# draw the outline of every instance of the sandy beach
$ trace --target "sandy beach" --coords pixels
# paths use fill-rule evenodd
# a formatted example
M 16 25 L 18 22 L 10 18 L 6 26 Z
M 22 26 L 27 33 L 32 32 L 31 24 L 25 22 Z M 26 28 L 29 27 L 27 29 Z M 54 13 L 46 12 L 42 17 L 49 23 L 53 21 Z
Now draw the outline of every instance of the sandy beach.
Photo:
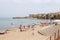
M 50 28 L 51 27 L 50 25 L 49 26 L 41 27 L 39 25 L 35 25 L 35 27 L 33 31 L 31 27 L 29 30 L 26 31 L 20 32 L 20 30 L 18 28 L 16 28 L 12 30 L 7 32 L 6 34 L 3 35 L 0 35 L 0 40 L 50 40 L 50 35 L 54 33 L 53 31 L 55 30 L 53 29 L 53 31 L 50 31 L 50 30 L 52 30 L 53 27 L 52 28 Z M 38 33 L 39 30 L 41 33 L 43 33 L 43 34 Z M 59 27 L 54 28 L 57 30 Z M 49 29 L 51 29 L 49 30 Z M 60 26 L 60 25 L 59 26 Z M 56 28 L 57 28 L 57 29 Z M 46 31 L 47 30 L 47 31 Z M 48 32 L 49 31 L 49 32 Z
M 35 30 L 29 29 L 28 31 L 20 32 L 20 30 L 16 28 L 15 27 L 15 31 L 14 28 L 12 31 L 8 31 L 7 34 L 1 35 L 0 36 L 0 40 L 44 40 L 48 38 L 47 36 L 42 36 L 44 35 L 38 34 L 37 30 L 38 32 L 38 29 L 41 29 L 39 27 L 35 27 Z

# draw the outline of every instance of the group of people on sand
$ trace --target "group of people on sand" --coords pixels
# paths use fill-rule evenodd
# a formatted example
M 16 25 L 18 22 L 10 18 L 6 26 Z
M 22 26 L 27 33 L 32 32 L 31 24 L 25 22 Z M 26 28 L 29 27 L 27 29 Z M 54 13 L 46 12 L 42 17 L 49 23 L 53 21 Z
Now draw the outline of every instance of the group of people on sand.
M 30 29 L 34 30 L 36 28 L 33 26 L 37 25 L 37 24 L 33 25 L 24 26 L 26 25 L 20 25 L 19 28 L 20 32 L 26 31 Z M 41 21 L 38 25 L 43 26 L 50 24 L 51 23 L 42 22 Z M 0 32 L 1 35 L 5 34 L 10 30 L 5 30 L 5 32 Z M 55 23 L 54 21 L 53 24 L 57 25 L 56 21 Z
M 45 26 L 49 26 L 47 25 L 53 24 L 57 25 L 59 23 L 55 22 L 51 22 L 53 23 L 47 22 L 49 23 L 45 22 L 42 22 L 38 23 L 38 25 L 44 27 Z
M 29 25 L 27 26 L 23 25 L 20 25 L 19 28 L 20 32 L 27 31 L 30 29 L 34 30 L 34 26 L 32 25 L 33 26 Z M 1 30 L 0 35 L 8 34 L 7 33 L 11 30 L 8 29 L 3 32 Z
M 34 27 L 35 26 L 27 25 L 29 26 L 21 25 L 20 24 L 19 30 L 20 28 L 20 32 L 29 30 L 31 28 L 33 31 Z

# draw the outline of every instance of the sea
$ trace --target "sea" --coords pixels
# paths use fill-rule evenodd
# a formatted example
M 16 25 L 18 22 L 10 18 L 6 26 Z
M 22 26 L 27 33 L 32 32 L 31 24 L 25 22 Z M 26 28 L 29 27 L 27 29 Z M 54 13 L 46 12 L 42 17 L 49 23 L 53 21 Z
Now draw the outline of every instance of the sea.
M 0 30 L 4 30 L 9 29 L 15 27 L 17 27 L 18 29 L 19 25 L 32 25 L 36 24 L 40 22 L 49 22 L 50 20 L 38 19 L 30 19 L 32 18 L 24 19 L 19 19 L 7 18 L 0 18 Z

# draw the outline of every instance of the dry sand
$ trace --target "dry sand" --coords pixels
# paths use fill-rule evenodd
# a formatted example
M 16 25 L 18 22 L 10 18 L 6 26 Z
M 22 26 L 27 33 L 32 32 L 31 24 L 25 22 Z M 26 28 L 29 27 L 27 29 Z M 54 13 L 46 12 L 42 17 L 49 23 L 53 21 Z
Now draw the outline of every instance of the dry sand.
M 44 36 L 40 34 L 37 33 L 38 30 L 40 30 L 41 27 L 41 30 L 42 28 L 41 26 L 40 28 L 37 26 L 36 28 L 35 26 L 35 30 L 29 29 L 28 31 L 20 32 L 19 29 L 16 28 L 15 30 L 8 31 L 8 33 L 4 35 L 0 35 L 0 40 L 44 40 L 48 39 L 48 36 Z

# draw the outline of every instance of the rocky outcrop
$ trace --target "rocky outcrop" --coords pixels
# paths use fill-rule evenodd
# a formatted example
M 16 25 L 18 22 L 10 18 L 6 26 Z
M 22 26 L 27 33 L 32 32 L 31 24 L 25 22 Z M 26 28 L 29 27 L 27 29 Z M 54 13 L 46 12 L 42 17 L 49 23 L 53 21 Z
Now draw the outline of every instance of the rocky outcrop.
M 48 13 L 46 14 L 47 13 L 43 14 L 44 13 L 38 14 L 31 14 L 28 16 L 32 18 L 36 18 L 40 19 L 38 18 L 43 19 L 60 19 L 60 12 L 56 12 L 52 13 Z

